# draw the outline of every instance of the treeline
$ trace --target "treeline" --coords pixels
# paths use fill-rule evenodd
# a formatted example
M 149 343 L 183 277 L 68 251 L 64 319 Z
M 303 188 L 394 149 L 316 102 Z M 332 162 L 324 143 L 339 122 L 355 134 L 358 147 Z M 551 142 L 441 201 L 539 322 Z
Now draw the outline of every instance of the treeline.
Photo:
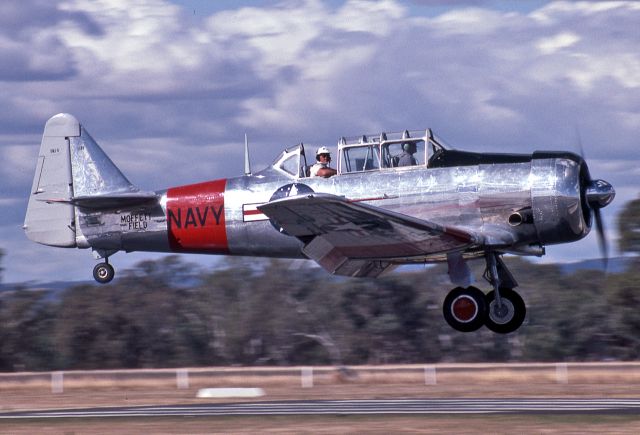
M 518 258 L 505 259 L 520 283 L 519 291 L 528 305 L 527 321 L 516 334 L 496 335 L 485 329 L 468 334 L 452 331 L 442 318 L 441 303 L 450 286 L 444 265 L 425 270 L 395 272 L 382 279 L 351 279 L 333 276 L 302 261 L 284 261 L 237 258 L 225 258 L 215 270 L 204 270 L 173 255 L 160 260 L 142 262 L 129 271 L 119 271 L 120 278 L 106 286 L 92 284 L 75 286 L 58 293 L 21 288 L 0 292 L 0 371 L 239 365 L 355 364 L 498 361 L 573 361 L 628 360 L 640 358 L 640 261 L 623 273 L 607 275 L 599 271 L 586 271 L 567 275 L 554 265 L 534 265 Z M 489 285 L 479 279 L 478 286 L 488 291 Z

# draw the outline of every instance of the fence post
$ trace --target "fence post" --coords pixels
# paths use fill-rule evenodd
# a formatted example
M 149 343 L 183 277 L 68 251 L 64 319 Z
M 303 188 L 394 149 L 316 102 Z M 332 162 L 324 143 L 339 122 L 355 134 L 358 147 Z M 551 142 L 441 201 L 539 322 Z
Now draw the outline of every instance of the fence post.
M 311 367 L 304 367 L 302 368 L 301 369 L 301 384 L 302 388 L 311 388 L 314 386 L 313 375 L 313 368 Z
M 63 383 L 64 381 L 64 376 L 63 372 L 59 371 L 61 372 L 52 372 L 51 375 L 51 391 L 54 395 L 55 394 L 63 393 L 64 389 Z
M 557 382 L 563 384 L 567 384 L 568 382 L 568 367 L 567 363 L 559 363 L 557 364 L 556 365 L 556 378 Z
M 425 385 L 435 385 L 437 384 L 437 380 L 436 367 L 434 366 L 425 366 L 424 369 L 424 379 Z
M 189 387 L 189 374 L 188 369 L 180 369 L 176 370 L 176 379 L 177 389 L 188 389 Z

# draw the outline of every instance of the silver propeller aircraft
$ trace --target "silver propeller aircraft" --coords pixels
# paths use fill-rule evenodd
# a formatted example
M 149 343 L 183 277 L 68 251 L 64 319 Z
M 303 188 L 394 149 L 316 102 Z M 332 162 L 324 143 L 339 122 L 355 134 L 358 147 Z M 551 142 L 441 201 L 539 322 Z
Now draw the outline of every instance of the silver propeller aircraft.
M 616 195 L 611 184 L 592 178 L 583 158 L 570 152 L 537 151 L 530 155 L 473 153 L 447 148 L 429 129 L 343 138 L 338 143 L 337 171 L 326 167 L 325 177 L 310 177 L 310 162 L 303 143 L 284 150 L 271 166 L 252 175 L 245 153 L 245 175 L 151 192 L 142 191 L 130 183 L 73 115 L 59 113 L 46 122 L 24 225 L 27 236 L 35 242 L 56 247 L 90 248 L 100 262 L 94 269 L 94 279 L 105 284 L 115 276 L 108 257 L 119 251 L 154 251 L 312 259 L 330 273 L 354 277 L 376 277 L 402 264 L 448 262 L 450 279 L 456 287 L 447 294 L 443 306 L 444 319 L 456 330 L 468 332 L 484 326 L 497 333 L 514 332 L 524 321 L 526 309 L 522 298 L 513 290 L 518 284 L 501 259 L 503 254 L 543 256 L 545 245 L 573 242 L 587 236 L 594 220 L 605 257 L 606 245 L 600 209 L 608 205 Z M 485 278 L 493 288 L 487 295 L 473 285 L 468 260 L 482 257 L 486 263 Z M 325 164 L 327 148 L 321 148 Z

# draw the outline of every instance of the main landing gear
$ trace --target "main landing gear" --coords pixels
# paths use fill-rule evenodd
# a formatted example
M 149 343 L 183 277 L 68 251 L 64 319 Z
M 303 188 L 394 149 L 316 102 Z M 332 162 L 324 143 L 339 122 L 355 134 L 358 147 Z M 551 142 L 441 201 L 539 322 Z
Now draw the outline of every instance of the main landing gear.
M 93 272 L 93 276 L 95 280 L 99 283 L 104 284 L 108 283 L 115 277 L 115 272 L 114 267 L 110 265 L 108 261 L 108 257 L 106 257 L 104 262 L 98 264 L 94 267 Z
M 484 325 L 493 332 L 505 334 L 513 332 L 520 327 L 526 317 L 526 307 L 522 298 L 513 289 L 517 283 L 500 258 L 499 254 L 492 252 L 486 252 L 487 269 L 484 276 L 487 281 L 491 283 L 494 289 L 486 295 L 480 290 L 472 286 L 465 288 L 457 287 L 448 293 L 443 304 L 443 315 L 448 324 L 453 328 L 462 332 L 474 332 Z

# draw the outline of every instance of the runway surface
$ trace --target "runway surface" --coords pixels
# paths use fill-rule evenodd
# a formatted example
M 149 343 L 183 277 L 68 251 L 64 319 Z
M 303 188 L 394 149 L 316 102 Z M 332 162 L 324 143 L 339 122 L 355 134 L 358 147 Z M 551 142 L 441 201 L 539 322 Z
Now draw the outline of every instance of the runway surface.
M 17 419 L 88 418 L 103 418 L 116 417 L 123 418 L 177 416 L 239 416 L 262 415 L 372 415 L 395 414 L 493 414 L 572 413 L 620 415 L 625 414 L 640 415 L 640 399 L 477 399 L 414 399 L 291 401 L 185 405 L 74 409 L 75 410 L 50 410 L 11 412 L 0 413 L 0 420 Z

